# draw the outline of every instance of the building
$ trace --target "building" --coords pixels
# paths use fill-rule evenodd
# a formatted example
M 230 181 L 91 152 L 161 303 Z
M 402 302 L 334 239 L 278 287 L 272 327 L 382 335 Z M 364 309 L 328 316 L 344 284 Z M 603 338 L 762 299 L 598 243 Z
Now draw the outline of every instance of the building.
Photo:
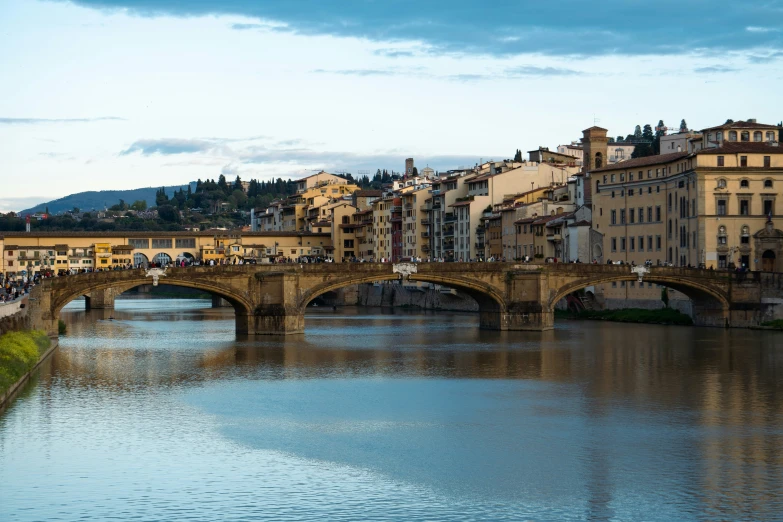
M 413 175 L 414 163 L 414 159 L 412 158 L 407 158 L 405 161 L 405 175 L 406 177 L 411 176 Z

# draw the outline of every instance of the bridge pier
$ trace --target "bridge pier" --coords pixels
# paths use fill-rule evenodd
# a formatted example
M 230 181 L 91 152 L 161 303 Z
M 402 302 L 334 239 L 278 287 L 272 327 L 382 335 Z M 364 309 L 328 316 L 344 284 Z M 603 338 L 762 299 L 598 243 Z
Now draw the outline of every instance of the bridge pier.
M 237 311 L 236 314 L 236 333 L 243 335 L 283 335 L 300 334 L 304 332 L 304 314 L 293 311 L 287 311 L 282 305 L 262 305 L 257 308 L 253 314 L 244 315 Z
M 96 290 L 89 293 L 86 300 L 86 310 L 99 309 L 113 309 L 115 304 L 115 299 L 119 292 L 114 288 L 109 288 L 102 290 Z

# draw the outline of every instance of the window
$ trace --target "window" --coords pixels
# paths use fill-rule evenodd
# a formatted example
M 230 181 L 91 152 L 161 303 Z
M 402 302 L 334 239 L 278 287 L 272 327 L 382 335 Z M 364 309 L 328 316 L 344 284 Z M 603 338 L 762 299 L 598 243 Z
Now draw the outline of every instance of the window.
M 668 195 L 668 209 L 671 213 L 672 207 L 672 195 L 670 192 Z
M 611 210 L 611 224 L 613 225 L 617 224 L 616 219 L 616 210 Z
M 668 238 L 671 239 L 672 237 L 673 231 L 673 227 L 672 220 L 669 220 L 668 223 Z
M 723 139 L 723 132 L 721 131 L 719 131 L 716 133 L 716 137 L 717 141 L 722 141 Z
M 607 183 L 607 177 L 605 174 L 603 177 L 603 182 L 604 184 Z
M 660 186 L 656 186 L 656 193 L 660 193 Z
M 625 251 L 626 249 L 626 239 L 625 237 L 621 237 L 620 240 L 620 249 L 621 251 Z
M 615 191 L 611 191 L 611 198 L 615 198 Z
M 727 268 L 727 256 L 725 255 L 719 255 L 718 258 L 718 268 Z
M 625 181 L 625 173 L 621 173 L 620 176 L 620 180 L 621 182 Z
M 747 156 L 740 156 L 740 167 L 748 167 Z
M 631 236 L 629 239 L 629 251 L 631 251 L 631 252 L 635 250 L 635 237 Z
M 753 141 L 756 142 L 761 142 L 763 139 L 762 132 L 760 131 L 755 131 L 753 135 Z
M 149 239 L 145 239 L 129 238 L 128 240 L 128 244 L 136 249 L 149 249 Z
M 743 199 L 739 201 L 740 205 L 740 215 L 745 215 L 745 216 L 749 215 L 750 205 L 750 201 L 747 199 Z
M 652 169 L 648 169 L 647 174 L 647 178 L 650 179 L 652 178 Z
M 655 220 L 656 222 L 660 222 L 661 220 L 661 208 L 660 206 L 656 206 L 655 209 Z
M 653 249 L 653 236 L 651 235 L 647 237 L 647 249 L 648 251 L 652 251 Z
M 612 288 L 616 288 L 617 287 L 617 283 L 618 282 L 614 281 L 612 283 Z
M 749 180 L 745 179 L 744 179 L 740 181 L 740 188 L 749 188 Z
M 628 190 L 628 194 L 629 196 L 633 196 L 634 194 L 634 188 L 633 190 L 632 188 Z
M 644 221 L 644 209 L 643 207 L 639 207 L 638 212 L 638 219 L 639 223 L 643 223 Z
M 767 199 L 763 200 L 763 212 L 765 216 L 769 216 L 774 215 L 774 200 L 770 199 Z
M 172 239 L 168 238 L 152 238 L 152 249 L 159 248 L 172 248 Z
M 741 141 L 745 142 L 750 141 L 750 135 L 748 131 L 742 131 L 741 134 Z
M 175 241 L 176 248 L 195 248 L 195 238 L 177 238 Z
M 639 236 L 638 239 L 638 249 L 640 252 L 644 251 L 644 236 Z
M 727 245 L 726 227 L 721 225 L 718 229 L 718 236 L 717 240 L 719 246 L 723 246 Z
M 628 218 L 629 216 L 629 223 L 631 224 L 635 223 L 635 211 L 632 207 L 628 212 L 629 213 Z
M 763 160 L 763 164 L 764 168 L 770 168 L 771 166 L 771 157 L 769 156 L 764 156 Z M 766 180 L 765 182 L 765 187 L 766 185 Z
M 616 238 L 612 237 L 611 240 L 611 251 L 614 252 L 617 250 L 617 243 Z
M 660 235 L 656 235 L 656 251 L 660 251 L 662 247 L 662 239 Z
M 737 140 L 737 132 L 735 131 L 729 131 L 729 141 L 734 142 L 738 141 Z
M 652 193 L 652 188 L 653 187 L 649 186 L 647 188 L 647 193 L 650 194 Z
M 775 135 L 773 131 L 767 131 L 766 136 L 766 140 L 769 141 L 776 141 L 775 139 Z
M 634 175 L 633 173 L 629 173 L 629 181 L 634 181 Z
M 626 210 L 624 209 L 620 209 L 620 224 L 626 224 Z
M 611 182 L 614 183 L 615 181 L 615 174 L 611 174 Z
M 647 207 L 647 220 L 648 222 L 652 222 L 653 220 L 653 208 L 651 207 Z
M 718 155 L 717 158 L 717 166 L 720 167 L 724 167 L 725 165 L 725 157 L 722 155 Z
M 717 200 L 717 215 L 727 215 L 727 201 L 724 199 L 721 199 Z
M 748 245 L 750 244 L 750 240 L 749 227 L 746 225 L 742 227 L 741 232 L 740 243 L 744 245 Z

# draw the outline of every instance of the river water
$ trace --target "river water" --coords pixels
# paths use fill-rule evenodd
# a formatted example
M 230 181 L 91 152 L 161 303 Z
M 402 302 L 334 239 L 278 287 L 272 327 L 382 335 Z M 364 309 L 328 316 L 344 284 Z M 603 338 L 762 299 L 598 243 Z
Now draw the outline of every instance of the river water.
M 392 520 L 406 521 L 431 520 L 783 520 L 783 335 L 770 332 L 560 321 L 554 331 L 542 333 L 480 331 L 474 314 L 414 313 L 375 309 L 311 309 L 303 336 L 236 341 L 232 309 L 210 309 L 208 300 L 119 300 L 115 312 L 83 312 L 83 303 L 74 302 L 62 312 L 70 331 L 40 377 L 0 417 L 0 521 L 113 520 Z

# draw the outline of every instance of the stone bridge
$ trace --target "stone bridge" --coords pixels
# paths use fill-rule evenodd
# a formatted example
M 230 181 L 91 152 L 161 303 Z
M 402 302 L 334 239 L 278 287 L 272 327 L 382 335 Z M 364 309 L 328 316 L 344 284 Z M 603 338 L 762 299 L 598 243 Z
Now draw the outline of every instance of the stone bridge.
M 350 264 L 301 264 L 241 265 L 170 268 L 159 278 L 162 284 L 195 288 L 223 298 L 235 308 L 237 334 L 290 334 L 304 332 L 304 311 L 310 302 L 321 294 L 350 285 L 400 279 L 433 283 L 450 287 L 473 297 L 479 305 L 481 328 L 498 330 L 545 330 L 553 327 L 555 304 L 572 292 L 597 284 L 637 280 L 639 276 L 629 265 L 475 263 L 433 263 L 405 264 L 354 263 Z M 679 291 L 691 298 L 695 325 L 744 327 L 759 324 L 769 303 L 779 303 L 783 292 L 783 274 L 754 272 L 741 274 L 728 272 L 666 267 L 650 267 L 642 276 L 644 281 L 660 284 Z M 99 272 L 46 279 L 33 290 L 30 309 L 34 325 L 56 335 L 60 311 L 68 302 L 85 295 L 93 308 L 113 308 L 115 296 L 134 287 L 152 283 L 150 275 L 144 269 Z

